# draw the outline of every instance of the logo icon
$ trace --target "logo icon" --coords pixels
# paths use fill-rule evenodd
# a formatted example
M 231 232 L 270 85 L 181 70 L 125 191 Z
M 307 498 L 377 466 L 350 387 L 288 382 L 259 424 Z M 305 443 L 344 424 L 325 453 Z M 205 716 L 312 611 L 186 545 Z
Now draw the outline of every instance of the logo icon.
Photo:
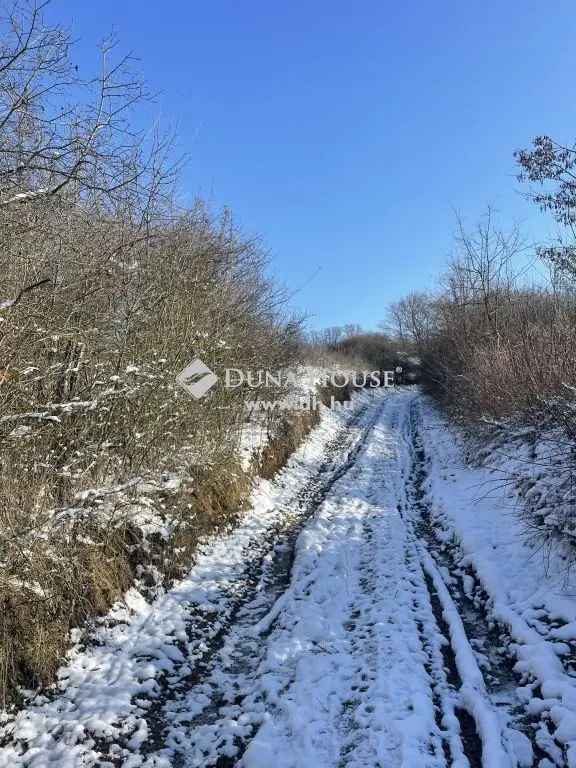
M 198 357 L 181 371 L 176 378 L 176 383 L 196 399 L 201 399 L 217 382 L 218 378 L 209 367 L 204 364 Z

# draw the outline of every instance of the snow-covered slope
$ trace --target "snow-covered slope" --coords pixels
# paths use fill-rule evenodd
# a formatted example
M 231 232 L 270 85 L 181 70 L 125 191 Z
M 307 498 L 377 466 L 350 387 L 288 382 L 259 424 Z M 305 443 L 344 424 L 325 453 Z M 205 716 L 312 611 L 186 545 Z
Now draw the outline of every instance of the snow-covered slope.
M 469 579 L 470 590 L 481 586 L 490 614 L 507 630 L 517 672 L 524 683 L 516 691 L 529 710 L 541 720 L 537 736 L 543 748 L 557 761 L 545 765 L 576 765 L 576 587 L 562 548 L 545 549 L 527 530 L 524 485 L 518 478 L 533 476 L 531 487 L 537 486 L 548 514 L 555 514 L 554 502 L 563 508 L 553 493 L 559 479 L 552 466 L 538 462 L 538 452 L 549 454 L 550 446 L 531 447 L 526 441 L 511 441 L 492 452 L 489 467 L 474 467 L 463 462 L 466 449 L 463 439 L 449 427 L 435 409 L 423 400 L 424 447 L 429 462 L 427 487 L 432 506 L 433 520 L 438 540 L 454 544 L 459 568 Z

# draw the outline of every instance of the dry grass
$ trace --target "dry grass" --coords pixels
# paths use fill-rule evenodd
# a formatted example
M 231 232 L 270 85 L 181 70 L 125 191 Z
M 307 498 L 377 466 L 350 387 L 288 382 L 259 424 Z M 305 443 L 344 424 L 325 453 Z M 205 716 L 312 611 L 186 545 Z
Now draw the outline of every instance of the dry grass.
M 317 410 L 310 411 L 295 411 L 285 416 L 280 422 L 274 434 L 268 442 L 258 458 L 257 465 L 257 472 L 261 477 L 268 479 L 272 478 L 280 468 L 284 466 L 290 456 L 298 447 L 310 431 L 319 422 L 319 415 Z
M 3 704 L 19 701 L 19 688 L 31 689 L 51 683 L 70 640 L 70 629 L 81 625 L 89 617 L 103 614 L 129 587 L 135 577 L 135 563 L 129 554 L 127 542 L 136 538 L 127 536 L 125 531 L 103 537 L 101 531 L 94 529 L 84 542 L 75 541 L 67 547 L 65 540 L 41 542 L 22 549 L 21 557 L 13 560 L 11 568 L 5 568 L 0 585 L 0 696 Z

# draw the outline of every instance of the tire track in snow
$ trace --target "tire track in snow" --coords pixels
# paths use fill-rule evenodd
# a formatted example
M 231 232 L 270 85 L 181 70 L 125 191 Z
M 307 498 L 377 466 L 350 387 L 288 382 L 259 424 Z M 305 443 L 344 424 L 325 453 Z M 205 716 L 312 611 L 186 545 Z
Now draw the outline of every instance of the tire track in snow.
M 469 572 L 464 582 L 455 558 L 450 554 L 450 547 L 436 538 L 425 488 L 427 476 L 426 459 L 420 434 L 422 425 L 416 400 L 411 407 L 409 432 L 413 448 L 413 462 L 409 492 L 412 498 L 412 522 L 421 547 L 421 557 L 427 583 L 439 624 L 444 624 L 443 631 L 449 642 L 456 635 L 469 659 L 460 663 L 474 670 L 476 691 L 468 692 L 465 711 L 479 723 L 488 715 L 488 719 L 475 735 L 470 732 L 470 723 L 465 727 L 468 732 L 468 755 L 479 765 L 500 764 L 530 768 L 560 766 L 557 749 L 553 751 L 554 763 L 549 761 L 551 754 L 543 750 L 535 735 L 539 724 L 515 696 L 515 688 L 521 681 L 514 669 L 515 659 L 510 652 L 510 637 L 489 615 L 486 605 L 488 600 L 473 599 L 473 593 L 482 591 Z M 507 757 L 492 757 L 486 745 L 487 740 L 494 742 L 493 734 L 501 732 Z M 480 738 L 484 748 L 481 762 L 472 753 L 475 739 Z M 478 703 L 486 696 L 490 705 L 489 711 L 478 711 Z M 499 745 L 492 743 L 491 750 L 499 750 Z M 490 710 L 496 717 L 490 717 Z
M 267 640 L 275 625 L 275 619 L 270 616 L 289 584 L 296 540 L 303 527 L 329 494 L 334 485 L 353 468 L 368 434 L 378 420 L 387 400 L 379 398 L 360 413 L 332 440 L 327 449 L 330 458 L 315 479 L 300 491 L 294 501 L 295 512 L 289 526 L 275 534 L 275 543 L 261 560 L 258 577 L 209 651 L 200 667 L 196 666 L 192 674 L 170 683 L 170 689 L 161 702 L 161 712 L 144 750 L 152 757 L 170 755 L 174 767 L 216 766 L 222 768 L 235 765 L 241 757 L 260 722 L 262 704 L 253 690 L 253 678 L 265 652 Z M 266 631 L 255 632 L 254 627 L 268 616 Z
M 373 458 L 371 470 L 366 482 L 366 498 L 370 505 L 362 520 L 362 552 L 359 562 L 358 591 L 350 605 L 350 619 L 345 626 L 352 633 L 352 652 L 357 666 L 350 690 L 350 699 L 343 710 L 344 731 L 339 768 L 401 765 L 446 766 L 446 756 L 435 715 L 434 696 L 422 637 L 418 640 L 423 622 L 421 607 L 415 597 L 415 590 L 422 585 L 414 581 L 405 526 L 397 507 L 398 463 L 403 447 L 398 441 L 398 432 L 407 400 L 406 393 L 399 393 L 384 416 L 384 427 L 388 443 L 380 446 L 383 455 Z M 378 704 L 381 708 L 380 721 L 392 723 L 399 721 L 397 729 L 375 731 L 376 718 L 370 718 Z M 400 680 L 408 681 L 412 676 L 419 677 L 417 693 L 407 685 L 403 705 Z M 411 729 L 410 720 L 413 715 L 420 720 L 419 727 Z
M 405 553 L 412 545 L 397 509 L 399 462 L 397 427 L 409 398 L 408 392 L 396 393 L 368 437 L 360 456 L 351 471 L 334 487 L 313 525 L 304 530 L 290 588 L 269 644 L 268 657 L 259 670 L 261 687 L 275 694 L 267 700 L 267 716 L 238 766 L 244 768 L 302 768 L 313 765 L 317 768 L 391 768 L 402 765 L 421 768 L 445 768 L 446 762 L 434 709 L 431 679 L 426 668 L 427 656 L 420 637 L 418 622 L 427 609 L 429 622 L 431 615 L 421 574 L 411 572 Z M 455 718 L 445 726 L 457 737 Z M 420 590 L 421 601 L 415 601 L 414 578 Z

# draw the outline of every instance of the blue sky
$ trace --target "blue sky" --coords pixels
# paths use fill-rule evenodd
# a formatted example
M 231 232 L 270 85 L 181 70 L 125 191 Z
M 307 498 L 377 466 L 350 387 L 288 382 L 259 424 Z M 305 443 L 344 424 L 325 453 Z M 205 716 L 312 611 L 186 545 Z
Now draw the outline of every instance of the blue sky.
M 312 328 L 354 322 L 373 329 L 385 315 L 387 304 L 411 290 L 432 286 L 450 251 L 456 209 L 472 224 L 490 203 L 499 210 L 503 222 L 519 221 L 530 239 L 541 240 L 553 234 L 552 224 L 521 197 L 512 151 L 528 145 L 534 136 L 543 132 L 568 143 L 576 139 L 575 61 L 576 9 L 572 0 L 559 0 L 551 6 L 529 0 L 471 3 L 424 0 L 343 2 L 339 0 L 272 2 L 268 0 L 145 3 L 140 0 L 100 0 L 91 4 L 54 0 L 50 17 L 71 25 L 78 42 L 76 59 L 86 75 L 94 69 L 96 43 L 114 29 L 124 48 L 138 54 L 145 79 L 160 95 L 154 110 L 164 123 L 177 125 L 180 149 L 190 156 L 181 187 L 190 198 L 200 193 L 217 206 L 229 205 L 246 231 L 261 235 L 272 255 L 272 272 L 294 292 L 292 304 L 309 313 Z

